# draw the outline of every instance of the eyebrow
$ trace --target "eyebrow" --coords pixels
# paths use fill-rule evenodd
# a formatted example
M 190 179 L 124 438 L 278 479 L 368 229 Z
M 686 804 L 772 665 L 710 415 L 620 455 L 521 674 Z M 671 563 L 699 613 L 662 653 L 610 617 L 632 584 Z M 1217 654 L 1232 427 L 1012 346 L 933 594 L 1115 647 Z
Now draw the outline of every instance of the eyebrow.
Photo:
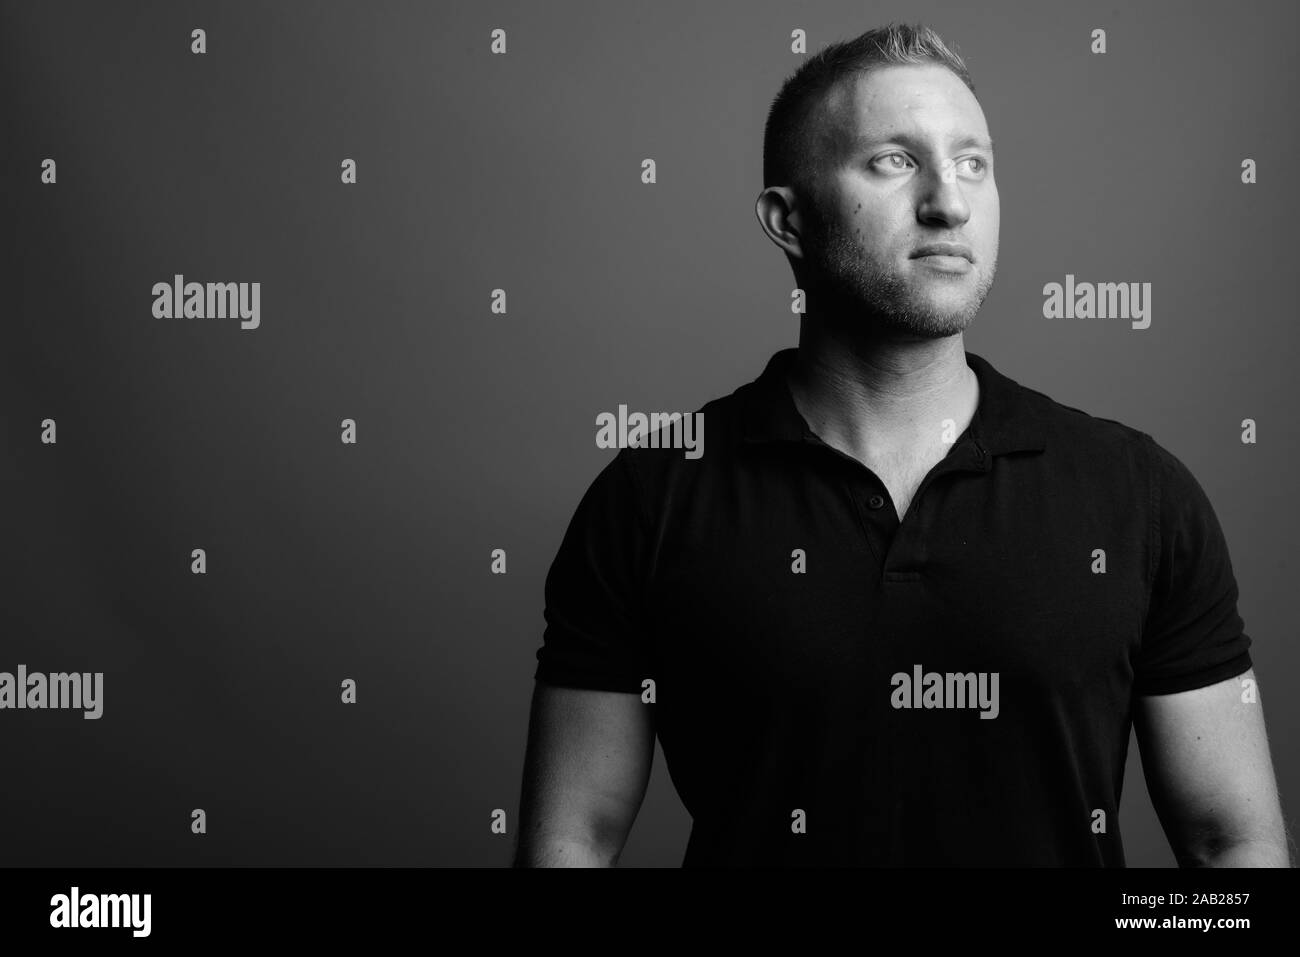
M 880 135 L 874 134 L 865 134 L 858 137 L 854 144 L 854 151 L 859 152 L 869 147 L 873 144 L 891 141 L 914 147 L 920 147 L 921 141 L 906 133 L 896 131 Z M 971 134 L 967 134 L 958 137 L 950 143 L 955 148 L 961 148 L 972 147 L 981 148 L 991 153 L 995 150 L 992 138 Z

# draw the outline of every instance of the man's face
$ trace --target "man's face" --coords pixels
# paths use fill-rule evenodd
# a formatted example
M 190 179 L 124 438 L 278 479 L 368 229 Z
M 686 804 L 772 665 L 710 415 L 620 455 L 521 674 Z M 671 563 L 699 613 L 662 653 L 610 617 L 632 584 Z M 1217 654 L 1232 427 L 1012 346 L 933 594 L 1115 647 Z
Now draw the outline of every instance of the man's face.
M 884 334 L 936 338 L 960 333 L 970 324 L 991 287 L 996 267 L 1000 215 L 990 138 L 980 104 L 958 77 L 942 66 L 907 66 L 884 67 L 844 84 L 829 96 L 826 105 L 827 140 L 819 147 L 824 158 L 820 204 L 804 201 L 806 216 L 801 239 L 813 289 L 833 296 L 853 314 L 864 312 L 878 316 Z M 932 243 L 956 243 L 967 248 L 969 256 L 919 256 L 918 251 Z M 810 292 L 810 305 L 816 310 L 815 292 Z

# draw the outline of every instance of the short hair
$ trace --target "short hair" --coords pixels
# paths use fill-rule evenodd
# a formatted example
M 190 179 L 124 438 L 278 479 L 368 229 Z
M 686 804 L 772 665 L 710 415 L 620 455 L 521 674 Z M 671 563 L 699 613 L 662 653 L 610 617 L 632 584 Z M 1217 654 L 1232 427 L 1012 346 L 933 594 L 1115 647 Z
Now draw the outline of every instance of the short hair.
M 785 81 L 772 104 L 766 122 L 763 147 L 763 186 L 789 186 L 801 195 L 815 201 L 820 170 L 825 161 L 816 127 L 829 94 L 842 82 L 886 66 L 935 64 L 950 69 L 974 94 L 975 88 L 963 59 L 926 25 L 891 24 L 868 31 L 853 39 L 829 45 L 810 58 Z

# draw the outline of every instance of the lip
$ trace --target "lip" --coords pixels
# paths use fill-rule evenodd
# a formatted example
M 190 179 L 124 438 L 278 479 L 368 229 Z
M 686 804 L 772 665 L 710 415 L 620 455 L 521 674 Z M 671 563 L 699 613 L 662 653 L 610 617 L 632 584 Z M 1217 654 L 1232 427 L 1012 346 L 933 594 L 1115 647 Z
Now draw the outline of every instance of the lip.
M 920 258 L 928 256 L 961 257 L 969 262 L 973 262 L 973 257 L 970 248 L 964 245 L 955 243 L 931 243 L 920 247 L 912 254 L 911 258 Z
M 973 264 L 964 257 L 932 254 L 914 257 L 923 268 L 947 273 L 960 274 L 965 274 L 974 269 Z

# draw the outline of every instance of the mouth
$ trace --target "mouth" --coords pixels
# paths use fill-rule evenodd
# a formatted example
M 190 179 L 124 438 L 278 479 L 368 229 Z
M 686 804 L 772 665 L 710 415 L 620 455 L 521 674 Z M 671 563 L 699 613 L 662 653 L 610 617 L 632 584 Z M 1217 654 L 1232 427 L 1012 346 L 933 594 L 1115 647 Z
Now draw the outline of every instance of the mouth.
M 973 262 L 973 256 L 970 248 L 962 244 L 950 243 L 932 243 L 918 248 L 910 258 L 934 258 L 951 260 L 962 259 L 969 263 Z

